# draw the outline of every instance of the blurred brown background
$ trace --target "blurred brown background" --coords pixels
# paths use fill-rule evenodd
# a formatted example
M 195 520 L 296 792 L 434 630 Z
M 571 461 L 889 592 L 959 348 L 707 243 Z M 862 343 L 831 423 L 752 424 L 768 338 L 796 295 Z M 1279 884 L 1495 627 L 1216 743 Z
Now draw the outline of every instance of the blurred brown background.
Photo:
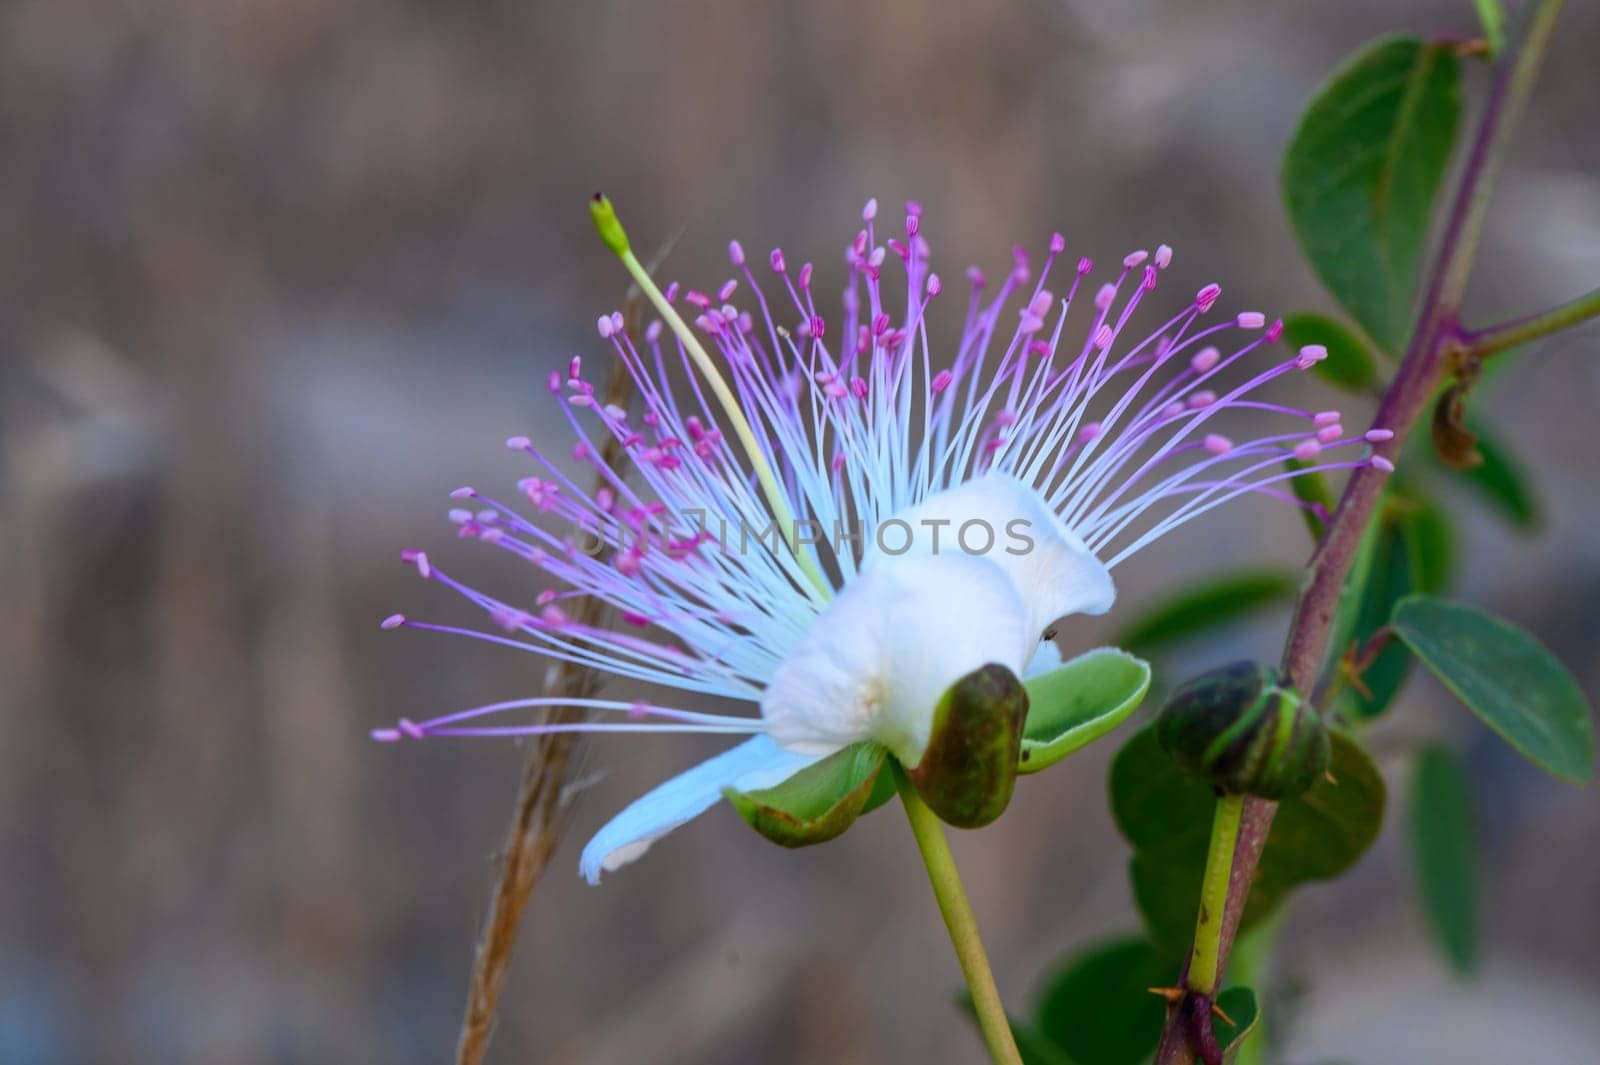
M 459 483 L 510 484 L 524 469 L 499 443 L 511 432 L 539 433 L 543 372 L 576 352 L 598 353 L 591 322 L 619 302 L 624 277 L 593 239 L 582 198 L 606 188 L 644 246 L 683 230 L 665 274 L 715 284 L 729 237 L 817 261 L 826 292 L 865 197 L 924 200 L 927 232 L 946 277 L 1064 229 L 1072 252 L 1107 257 L 1168 240 L 1185 291 L 1216 278 L 1233 309 L 1328 307 L 1293 247 L 1276 195 L 1277 158 L 1302 100 L 1334 62 L 1388 29 L 1470 31 L 1468 0 L 1192 4 L 1177 0 L 980 3 L 443 3 L 420 0 L 7 0 L 0 7 L 0 518 L 6 572 L 0 628 L 0 1062 L 442 1062 L 452 1053 L 474 937 L 524 754 L 509 742 L 373 746 L 369 727 L 533 691 L 543 671 L 528 657 L 375 624 L 390 611 L 466 619 L 464 608 L 395 563 L 400 548 L 422 544 L 507 591 L 528 578 L 452 542 L 445 494 Z M 974 1062 L 980 1047 L 949 1001 L 959 977 L 903 823 L 881 814 L 813 853 L 780 852 L 718 809 L 595 890 L 579 883 L 572 838 L 534 900 L 490 1059 L 499 1062 Z M 1300 895 L 1282 941 L 1284 1061 L 1580 1064 L 1600 1060 L 1600 790 L 1571 790 L 1539 776 L 1420 680 L 1377 738 L 1395 754 L 1420 735 L 1451 735 L 1482 776 L 1488 845 L 1487 958 L 1476 983 L 1453 983 L 1433 957 L 1413 904 L 1399 817 L 1352 877 Z M 1532 627 L 1600 691 L 1600 510 L 1594 433 L 1600 339 L 1592 330 L 1533 351 L 1488 403 L 1522 453 L 1537 460 L 1549 521 L 1531 542 L 1463 507 L 1468 595 Z M 1108 744 L 1023 787 L 1011 815 L 956 844 L 1005 992 L 1018 1005 L 1064 947 L 1135 924 L 1103 793 Z M 1493 216 L 1473 301 L 1488 318 L 1555 303 L 1600 281 L 1600 4 L 1570 2 Z M 1128 610 L 1206 568 L 1306 553 L 1294 516 L 1246 504 L 1118 571 Z M 705 740 L 593 743 L 572 836 L 581 838 L 637 793 L 709 751 Z M 1175 659 L 1174 671 L 1242 653 L 1275 654 L 1281 617 Z M 1080 620 L 1062 631 L 1069 647 L 1105 634 Z

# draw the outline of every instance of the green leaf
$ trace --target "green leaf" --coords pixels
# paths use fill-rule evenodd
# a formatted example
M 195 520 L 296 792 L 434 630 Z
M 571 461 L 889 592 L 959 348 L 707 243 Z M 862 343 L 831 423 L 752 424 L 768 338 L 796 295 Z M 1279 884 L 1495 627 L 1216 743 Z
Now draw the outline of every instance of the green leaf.
M 1341 323 L 1324 315 L 1312 313 L 1296 313 L 1284 318 L 1284 342 L 1296 350 L 1307 345 L 1322 345 L 1328 350 L 1327 358 L 1313 365 L 1312 370 L 1334 385 L 1351 392 L 1362 392 L 1371 388 L 1377 379 L 1376 365 L 1364 342 Z
M 1291 599 L 1298 588 L 1298 574 L 1279 568 L 1262 568 L 1225 575 L 1180 592 L 1132 622 L 1111 643 L 1146 655 L 1153 649 L 1210 631 L 1217 626 Z
M 1110 779 L 1112 812 L 1123 835 L 1135 847 L 1129 868 L 1136 902 L 1156 949 L 1180 954 L 1188 949 L 1193 932 L 1215 798 L 1208 784 L 1181 771 L 1161 747 L 1151 725 L 1130 738 L 1113 761 Z M 1370 758 L 1349 736 L 1335 731 L 1331 733 L 1332 751 L 1329 774 L 1301 795 L 1284 801 L 1279 806 L 1241 923 L 1241 932 L 1262 920 L 1299 884 L 1338 877 L 1361 857 L 1379 833 L 1385 802 L 1385 784 Z
M 1340 67 L 1315 95 L 1300 120 L 1284 156 L 1281 187 L 1291 224 L 1311 266 L 1338 302 L 1382 349 L 1395 354 L 1403 346 L 1413 319 L 1418 266 L 1437 193 L 1456 140 L 1461 108 L 1459 63 L 1448 44 L 1396 37 L 1374 42 Z
M 1330 651 L 1341 654 L 1352 645 L 1360 647 L 1390 620 L 1396 602 L 1415 591 L 1440 592 L 1449 581 L 1453 558 L 1453 533 L 1440 508 L 1407 489 L 1395 489 L 1386 500 L 1379 518 L 1368 531 L 1349 579 L 1353 587 L 1351 617 L 1339 627 L 1340 642 L 1331 644 Z M 1389 708 L 1410 674 L 1413 659 L 1403 644 L 1390 643 L 1365 670 L 1360 679 L 1367 693 L 1351 685 L 1340 696 L 1340 710 L 1349 716 L 1366 719 L 1378 717 Z
M 914 788 L 938 817 L 955 827 L 971 828 L 990 824 L 1006 809 L 1014 790 L 1029 699 L 1021 682 L 1007 667 L 990 663 L 955 681 L 935 708 L 930 739 L 918 765 L 906 773 Z
M 798 847 L 827 841 L 843 833 L 863 813 L 879 779 L 887 752 L 876 743 L 862 742 L 845 748 L 801 770 L 773 787 L 744 792 L 728 787 L 722 793 L 746 822 L 770 841 L 789 847 Z
M 1019 773 L 1034 773 L 1052 765 L 1106 733 L 1127 718 L 1142 701 L 1150 685 L 1151 673 L 1148 663 L 1115 648 L 1100 648 L 1075 658 L 1052 671 L 1023 681 L 1029 703 L 1018 762 Z
M 1411 554 L 1413 573 L 1418 589 L 1429 594 L 1439 594 L 1447 590 L 1453 581 L 1455 572 L 1455 536 L 1448 513 L 1435 502 L 1412 495 L 1410 508 L 1402 515 L 1403 528 Z
M 1181 964 L 1181 955 L 1162 955 L 1141 935 L 1128 935 L 1098 942 L 1067 961 L 1045 986 L 1037 1010 L 1037 1030 L 1074 1059 L 1104 1065 L 1137 1065 L 1149 1059 L 1159 1040 L 1166 1013 L 1165 1003 L 1147 989 L 1174 984 Z
M 1221 991 L 1216 1000 L 1216 1005 L 1232 1020 L 1232 1024 L 1220 1019 L 1215 1020 L 1214 1029 L 1225 1057 L 1236 1052 L 1255 1029 L 1260 1019 L 1259 1005 L 1254 991 L 1246 987 L 1231 987 Z
M 1500 0 L 1474 0 L 1482 29 L 1489 44 L 1490 59 L 1499 55 L 1504 45 L 1505 23 L 1505 14 Z
M 1595 740 L 1590 708 L 1575 679 L 1553 654 L 1523 629 L 1473 607 L 1418 594 L 1399 602 L 1390 625 L 1438 679 L 1464 704 L 1517 750 L 1553 775 L 1573 783 L 1587 783 L 1593 776 Z
M 1366 555 L 1353 637 L 1357 647 L 1369 639 L 1388 621 L 1396 602 L 1417 589 L 1418 579 L 1414 564 L 1415 556 L 1402 521 L 1394 513 L 1386 513 L 1371 529 L 1362 552 Z M 1412 657 L 1402 645 L 1389 644 L 1362 673 L 1361 682 L 1368 690 L 1365 694 L 1352 685 L 1343 694 L 1343 709 L 1353 717 L 1376 718 L 1387 709 L 1408 675 Z
M 1524 466 L 1493 432 L 1476 420 L 1469 420 L 1468 427 L 1477 437 L 1477 449 L 1483 461 L 1480 465 L 1452 472 L 1466 484 L 1497 514 L 1516 528 L 1527 531 L 1537 528 L 1541 520 L 1540 506 L 1532 490 L 1533 479 Z
M 1409 820 L 1419 898 L 1438 944 L 1457 972 L 1471 972 L 1477 955 L 1478 859 L 1471 782 L 1464 767 L 1450 749 L 1430 745 L 1419 752 L 1411 787 Z

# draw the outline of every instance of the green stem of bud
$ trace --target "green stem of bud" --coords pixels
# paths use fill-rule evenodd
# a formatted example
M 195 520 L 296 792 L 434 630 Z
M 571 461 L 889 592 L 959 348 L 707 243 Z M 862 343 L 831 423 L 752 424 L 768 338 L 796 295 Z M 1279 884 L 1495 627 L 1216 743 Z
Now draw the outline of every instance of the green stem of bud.
M 1228 793 L 1218 797 L 1202 886 L 1194 942 L 1187 981 L 1189 988 L 1205 996 L 1214 997 L 1220 981 L 1222 929 L 1245 795 Z
M 831 597 L 831 588 L 812 554 L 800 549 L 795 518 L 773 471 L 757 441 L 750 423 L 708 352 L 652 279 L 648 270 L 632 252 L 625 232 L 609 200 L 598 193 L 590 201 L 590 213 L 602 243 L 619 258 L 634 280 L 684 347 L 721 406 L 749 461 L 771 509 L 780 535 L 822 602 Z
M 914 836 L 919 846 L 939 907 L 965 977 L 989 1055 L 997 1065 L 1023 1065 L 979 933 L 940 820 L 924 802 L 899 764 L 891 758 L 887 769 L 892 773 Z

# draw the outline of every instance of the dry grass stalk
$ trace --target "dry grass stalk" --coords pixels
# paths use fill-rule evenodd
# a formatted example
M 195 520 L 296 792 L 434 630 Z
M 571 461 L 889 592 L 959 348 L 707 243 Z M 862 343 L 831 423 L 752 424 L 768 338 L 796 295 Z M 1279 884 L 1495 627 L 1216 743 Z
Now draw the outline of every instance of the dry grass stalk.
M 524 771 L 494 893 L 476 954 L 457 1052 L 457 1065 L 479 1065 L 484 1057 L 523 913 L 560 840 L 564 826 L 565 794 L 580 734 L 565 733 L 537 736 Z M 545 694 L 556 697 L 587 698 L 596 694 L 602 680 L 590 670 L 564 661 L 551 667 Z M 626 405 L 632 385 L 625 368 L 619 359 L 607 382 L 604 401 Z M 602 625 L 608 609 L 598 599 L 582 599 L 569 612 L 583 625 Z M 624 454 L 615 437 L 606 441 L 601 451 L 602 464 L 618 469 Z M 550 713 L 551 722 L 577 722 L 587 715 L 582 709 L 560 708 Z M 628 303 L 629 329 L 633 330 L 641 301 L 631 294 Z

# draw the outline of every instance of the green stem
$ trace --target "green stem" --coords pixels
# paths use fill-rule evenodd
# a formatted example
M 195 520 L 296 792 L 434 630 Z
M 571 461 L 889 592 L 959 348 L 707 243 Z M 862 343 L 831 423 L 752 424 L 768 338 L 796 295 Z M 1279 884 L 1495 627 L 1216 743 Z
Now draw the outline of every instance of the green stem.
M 989 1054 L 996 1065 L 1023 1065 L 968 901 L 945 836 L 942 824 L 917 793 L 902 769 L 891 760 L 890 767 L 913 833 L 923 858 L 936 899 L 966 980 Z
M 1244 801 L 1243 794 L 1225 794 L 1218 797 L 1202 886 L 1193 949 L 1187 982 L 1189 988 L 1208 997 L 1214 997 L 1220 979 L 1222 929 Z
M 1462 338 L 1467 345 L 1470 354 L 1482 358 L 1529 341 L 1555 333 L 1600 316 L 1600 288 L 1542 313 L 1476 331 L 1462 333 Z

